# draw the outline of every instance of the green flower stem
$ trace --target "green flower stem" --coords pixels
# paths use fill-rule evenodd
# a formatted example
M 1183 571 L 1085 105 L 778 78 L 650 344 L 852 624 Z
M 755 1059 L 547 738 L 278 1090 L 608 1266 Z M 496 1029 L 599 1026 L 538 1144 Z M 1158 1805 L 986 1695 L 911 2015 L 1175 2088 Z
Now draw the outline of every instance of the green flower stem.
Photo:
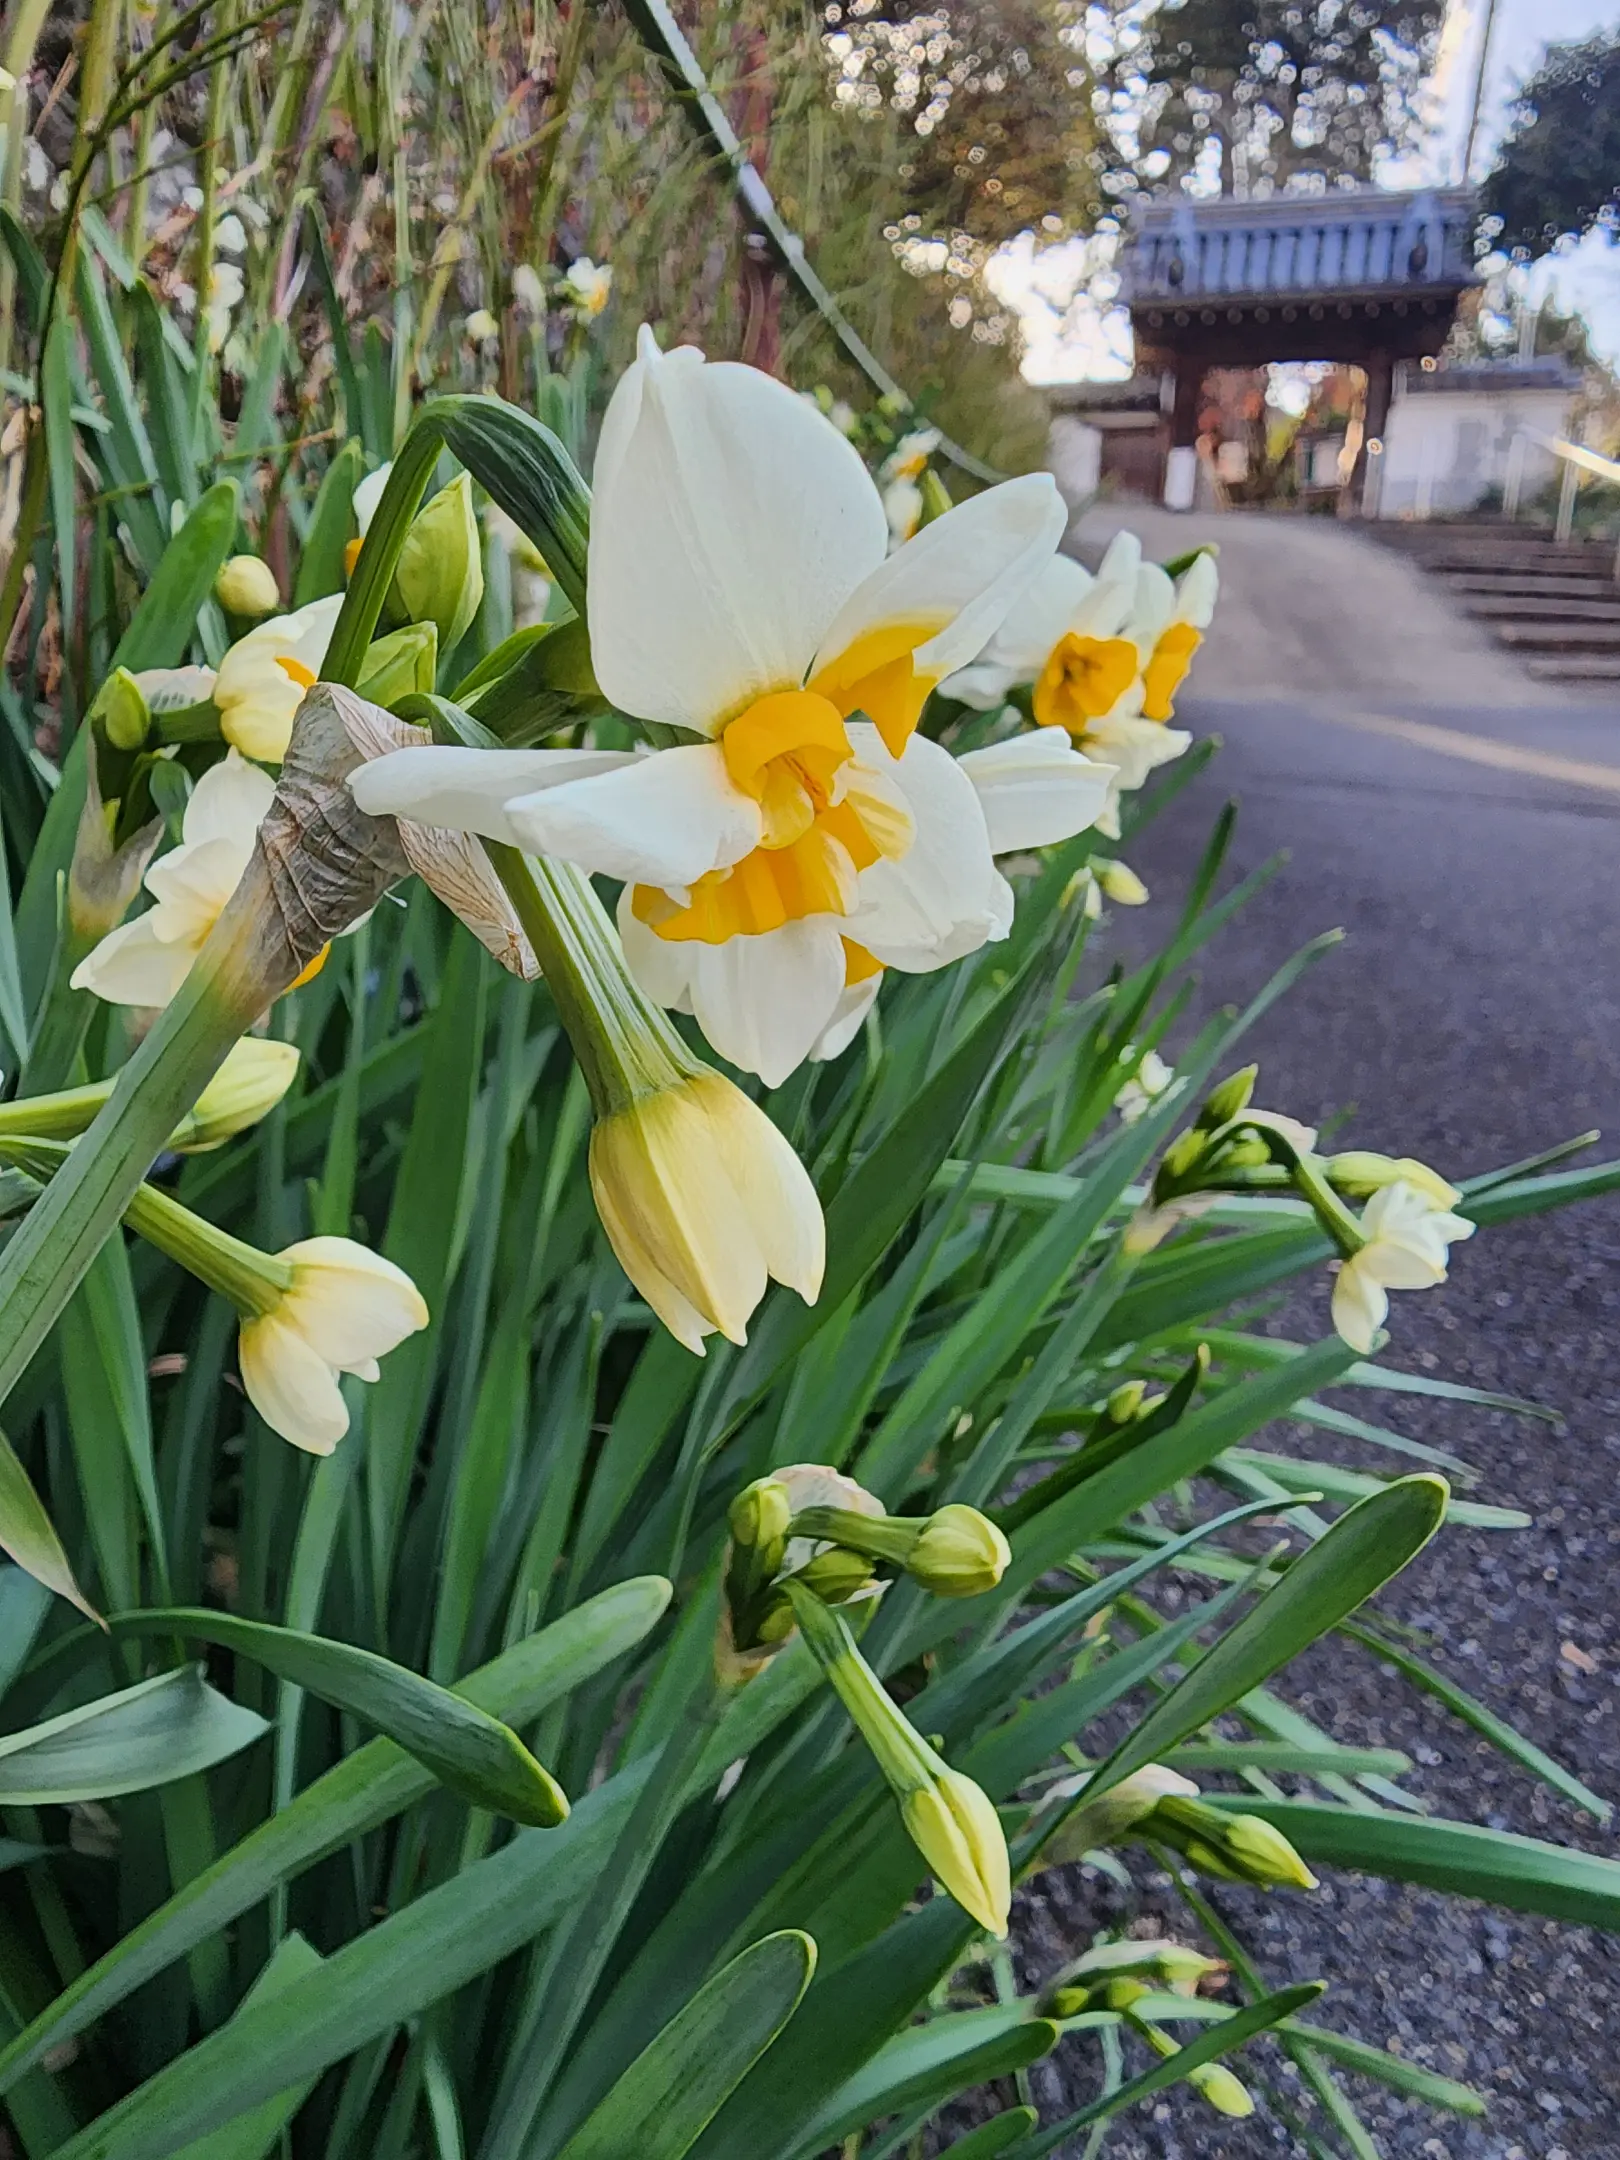
M 878 1516 L 831 1507 L 811 1507 L 794 1516 L 787 1535 L 831 1542 L 844 1549 L 905 1567 L 926 1527 L 925 1519 Z
M 701 1074 L 706 1069 L 686 1047 L 661 1009 L 651 1003 L 630 976 L 615 929 L 585 873 L 566 863 L 528 857 L 507 845 L 487 840 L 483 843 L 532 947 L 581 1067 L 597 1118 L 624 1110 L 638 1099 Z
M 790 1577 L 783 1584 L 803 1638 L 864 1740 L 887 1783 L 898 1798 L 932 1788 L 947 1765 L 909 1723 L 862 1656 L 843 1618 Z
M 166 1194 L 142 1182 L 123 1211 L 125 1224 L 233 1304 L 245 1319 L 270 1312 L 293 1283 L 293 1266 L 217 1228 Z M 0 1133 L 0 1157 L 46 1184 L 75 1153 L 68 1145 L 36 1135 Z
M 115 1082 L 109 1079 L 0 1104 L 0 1136 L 23 1135 L 62 1140 L 75 1138 L 86 1130 L 111 1096 Z
M 9 1395 L 170 1137 L 229 1051 L 273 996 L 238 949 L 229 908 L 186 980 L 118 1077 L 110 1096 L 78 1146 L 0 1256 L 0 1403 Z

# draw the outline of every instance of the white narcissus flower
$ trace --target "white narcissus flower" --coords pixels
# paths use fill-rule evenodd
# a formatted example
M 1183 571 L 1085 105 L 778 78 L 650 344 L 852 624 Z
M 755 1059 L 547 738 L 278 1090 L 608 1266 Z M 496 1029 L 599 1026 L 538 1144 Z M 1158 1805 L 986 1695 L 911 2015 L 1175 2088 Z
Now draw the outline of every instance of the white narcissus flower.
M 1101 822 L 1103 831 L 1118 837 L 1117 796 L 1143 785 L 1151 771 L 1185 753 L 1192 736 L 1169 726 L 1173 696 L 1213 615 L 1218 585 L 1213 555 L 1201 554 L 1176 584 L 1157 566 L 1143 563 L 1137 537 L 1122 531 L 1110 543 L 1095 578 L 1067 557 L 1054 557 L 975 663 L 946 681 L 943 692 L 979 710 L 994 710 L 1018 685 L 1033 685 L 1032 707 L 1037 723 L 1063 727 L 1083 753 L 1117 768 L 1115 796 Z
M 603 311 L 610 296 L 613 274 L 611 265 L 594 263 L 587 255 L 575 259 L 559 281 L 558 291 L 584 318 L 593 319 Z
M 1450 1245 L 1472 1236 L 1476 1225 L 1438 1205 L 1432 1197 L 1402 1180 L 1374 1192 L 1363 1213 L 1360 1226 L 1368 1242 L 1340 1265 L 1332 1296 L 1332 1319 L 1338 1335 L 1363 1356 L 1372 1352 L 1375 1337 L 1388 1313 L 1388 1291 L 1428 1289 L 1446 1280 Z
M 347 1238 L 326 1236 L 301 1241 L 275 1257 L 290 1272 L 288 1286 L 268 1309 L 241 1322 L 238 1361 L 244 1390 L 260 1415 L 280 1436 L 311 1453 L 328 1455 L 348 1430 L 349 1414 L 338 1382 L 344 1372 L 372 1382 L 380 1376 L 377 1360 L 429 1322 L 428 1308 L 411 1279 L 394 1264 Z
M 335 595 L 259 624 L 227 650 L 214 679 L 213 694 L 223 737 L 246 757 L 269 763 L 279 763 L 285 755 L 297 710 L 305 693 L 317 681 L 343 602 L 343 595 Z
M 109 932 L 76 967 L 70 985 L 116 1004 L 161 1008 L 175 995 L 247 866 L 258 830 L 275 794 L 269 777 L 232 750 L 197 781 L 184 811 L 181 844 L 160 858 L 146 873 L 144 883 L 157 904 L 142 916 Z
M 351 500 L 359 536 L 363 539 L 367 533 L 392 471 L 391 460 L 366 475 L 357 483 Z
M 493 313 L 486 308 L 478 308 L 468 315 L 463 325 L 464 333 L 469 342 L 480 344 L 486 344 L 498 340 L 500 333 L 500 325 Z
M 1139 1120 L 1153 1103 L 1172 1084 L 1175 1070 L 1154 1051 L 1150 1050 L 1144 1054 L 1133 1077 L 1125 1083 L 1116 1096 L 1114 1106 L 1125 1123 L 1133 1123 Z
M 593 661 L 604 695 L 621 711 L 704 738 L 659 752 L 415 750 L 366 766 L 350 782 L 362 809 L 471 831 L 623 881 L 620 921 L 630 964 L 650 996 L 693 1013 L 721 1054 L 776 1084 L 819 1047 L 857 1027 L 878 965 L 932 969 L 1007 932 L 1012 897 L 993 865 L 993 849 L 1033 843 L 1013 804 L 1036 805 L 1043 840 L 1089 824 L 1106 780 L 1057 737 L 1039 747 L 1075 822 L 1055 831 L 1051 799 L 1007 776 L 1003 751 L 976 770 L 913 732 L 929 691 L 976 653 L 1060 538 L 1065 512 L 1047 475 L 1006 482 L 951 511 L 889 557 L 882 499 L 855 451 L 813 406 L 764 374 L 683 348 L 665 356 L 644 329 L 638 359 L 617 388 L 602 428 L 590 535 L 588 605 Z M 985 805 L 1002 801 L 994 844 Z

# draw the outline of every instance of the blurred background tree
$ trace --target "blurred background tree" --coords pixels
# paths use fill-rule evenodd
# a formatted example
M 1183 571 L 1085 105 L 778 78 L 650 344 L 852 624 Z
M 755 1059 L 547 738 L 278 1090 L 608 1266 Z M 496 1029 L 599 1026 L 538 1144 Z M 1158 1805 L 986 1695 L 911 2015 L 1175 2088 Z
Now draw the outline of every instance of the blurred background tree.
M 1418 131 L 1417 93 L 1433 62 L 1445 7 L 1436 0 L 1190 0 L 1154 7 L 1126 0 L 1113 8 L 1108 41 L 1113 51 L 1102 77 L 1121 157 L 1111 181 L 1116 192 L 1173 190 L 1193 175 L 1226 195 L 1294 186 L 1325 187 L 1369 182 L 1378 161 L 1409 146 Z
M 1483 186 L 1483 208 L 1500 223 L 1499 245 L 1539 257 L 1562 238 L 1601 229 L 1612 235 L 1620 221 L 1620 33 L 1607 33 L 1579 43 L 1550 47 L 1542 65 L 1523 87 L 1496 165 Z

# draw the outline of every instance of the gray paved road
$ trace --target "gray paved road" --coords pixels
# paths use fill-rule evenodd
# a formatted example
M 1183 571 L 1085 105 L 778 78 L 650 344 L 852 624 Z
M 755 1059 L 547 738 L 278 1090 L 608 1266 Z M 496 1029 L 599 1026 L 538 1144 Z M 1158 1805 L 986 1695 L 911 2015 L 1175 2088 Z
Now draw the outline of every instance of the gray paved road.
M 1113 926 L 1127 949 L 1157 938 L 1222 798 L 1242 804 L 1232 868 L 1240 874 L 1283 848 L 1292 859 L 1208 958 L 1205 1003 L 1241 998 L 1308 935 L 1338 924 L 1350 935 L 1257 1033 L 1264 1103 L 1313 1120 L 1351 1110 L 1350 1138 L 1464 1172 L 1511 1160 L 1593 1124 L 1620 1154 L 1620 706 L 1421 706 L 1362 695 L 1307 703 L 1270 698 L 1184 701 L 1182 718 L 1227 742 L 1213 768 L 1131 851 L 1155 902 Z M 1408 1366 L 1543 1400 L 1564 1412 L 1566 1430 L 1469 1411 L 1379 1405 L 1383 1422 L 1454 1449 L 1483 1471 L 1481 1492 L 1530 1510 L 1535 1527 L 1512 1536 L 1451 1532 L 1400 1580 L 1388 1607 L 1426 1633 L 1439 1666 L 1620 1802 L 1620 1201 L 1492 1231 L 1455 1252 L 1453 1280 L 1440 1292 L 1394 1300 L 1393 1357 Z M 1329 1978 L 1335 2023 L 1490 2092 L 1489 2122 L 1463 2125 L 1356 2089 L 1386 2154 L 1448 2160 L 1620 2160 L 1620 1940 L 1343 1877 L 1309 1900 L 1229 1895 L 1226 1907 L 1264 1950 L 1272 1978 Z M 1405 1747 L 1438 1811 L 1619 1853 L 1615 1837 L 1549 1795 L 1392 1676 L 1335 1650 L 1295 1667 L 1295 1696 L 1343 1740 Z M 1237 2160 L 1294 2149 L 1286 2135 L 1180 2104 L 1139 2111 L 1108 2146 L 1124 2160 Z M 1037 1965 L 1050 1966 L 1110 1908 L 1107 1886 L 1069 1870 L 1057 1900 L 1028 1915 Z M 1287 1320 L 1326 1329 L 1326 1288 L 1320 1285 Z M 1366 622 L 1367 640 L 1399 637 L 1401 623 Z M 1171 1911 L 1150 1883 L 1143 1910 Z M 1473 746 L 1507 765 L 1449 754 Z

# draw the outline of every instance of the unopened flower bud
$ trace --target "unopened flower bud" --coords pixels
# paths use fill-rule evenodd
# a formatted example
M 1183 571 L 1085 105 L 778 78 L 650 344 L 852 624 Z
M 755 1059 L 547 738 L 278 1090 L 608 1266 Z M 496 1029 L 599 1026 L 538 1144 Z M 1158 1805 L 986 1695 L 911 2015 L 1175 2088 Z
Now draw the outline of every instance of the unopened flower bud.
M 1318 1887 L 1317 1879 L 1283 1833 L 1259 1815 L 1236 1815 L 1226 1817 L 1224 1849 L 1248 1878 L 1267 1888 L 1283 1885 L 1309 1890 Z
M 905 1795 L 900 1806 L 906 1830 L 941 1883 L 962 1908 L 1000 1939 L 1006 1937 L 1011 1894 L 1010 1867 L 1004 1836 L 997 1812 L 978 1784 L 958 1772 L 942 1767 L 930 1781 Z
M 1249 1104 L 1258 1075 L 1258 1064 L 1250 1064 L 1232 1075 L 1212 1092 L 1199 1114 L 1199 1123 L 1209 1129 L 1225 1124 L 1242 1112 Z
M 189 1113 L 170 1138 L 169 1147 L 177 1153 L 195 1153 L 214 1149 L 259 1122 L 280 1102 L 294 1080 L 301 1060 L 298 1048 L 287 1042 L 246 1036 L 234 1046 Z
M 1162 1173 L 1166 1178 L 1179 1179 L 1190 1173 L 1200 1161 L 1204 1152 L 1206 1137 L 1204 1130 L 1196 1126 L 1179 1136 L 1166 1151 L 1162 1161 Z
M 150 728 L 150 710 L 139 681 L 126 669 L 120 667 L 113 670 L 97 694 L 89 715 L 112 747 L 129 752 L 137 751 L 145 744 Z
M 1145 1381 L 1134 1379 L 1121 1384 L 1107 1398 L 1106 1413 L 1110 1422 L 1117 1426 L 1127 1425 L 1138 1416 L 1146 1389 Z
M 1239 2119 L 1253 2115 L 1256 2104 L 1247 2088 L 1237 2076 L 1223 2065 L 1210 2064 L 1191 2071 L 1187 2080 L 1207 2103 L 1224 2116 Z
M 1106 897 L 1118 905 L 1135 907 L 1145 904 L 1151 896 L 1142 880 L 1124 863 L 1112 860 L 1099 859 L 1093 864 L 1097 881 Z
M 273 571 L 260 557 L 241 553 L 226 561 L 215 579 L 214 596 L 227 613 L 240 618 L 256 620 L 276 613 L 282 605 L 281 593 Z
M 421 510 L 408 531 L 395 573 L 394 591 L 406 616 L 414 622 L 432 621 L 437 627 L 439 652 L 450 654 L 468 629 L 482 601 L 484 586 L 478 528 L 473 507 L 471 476 L 464 471 Z
M 1002 1531 L 984 1515 L 970 1506 L 951 1504 L 937 1511 L 924 1526 L 906 1564 L 907 1571 L 920 1586 L 935 1595 L 965 1597 L 979 1595 L 997 1586 L 1011 1560 L 1010 1548 Z
M 812 1558 L 795 1576 L 796 1581 L 813 1592 L 826 1605 L 844 1604 L 871 1586 L 874 1580 L 870 1562 L 864 1555 L 838 1547 L 831 1547 Z
M 791 1500 L 785 1486 L 772 1478 L 761 1478 L 743 1489 L 732 1502 L 727 1515 L 733 1542 L 739 1546 L 756 1547 L 784 1539 L 792 1516 Z
M 1108 1982 L 1103 1992 L 1104 2000 L 1108 2008 L 1118 2011 L 1126 2010 L 1153 1991 L 1146 1983 L 1133 1977 L 1122 1977 Z
M 371 644 L 366 653 L 357 694 L 374 705 L 390 708 L 410 694 L 434 692 L 438 652 L 438 631 L 432 620 L 407 624 Z
M 1077 2015 L 1085 2009 L 1091 1998 L 1091 1991 L 1083 1987 L 1064 1987 L 1054 1991 L 1048 2003 L 1048 2014 L 1057 2018 L 1065 2018 Z
M 1336 1191 L 1358 1200 L 1401 1181 L 1433 1200 L 1442 1210 L 1456 1207 L 1464 1195 L 1430 1167 L 1413 1158 L 1393 1158 L 1370 1151 L 1349 1151 L 1329 1158 L 1326 1165 L 1327 1179 Z

